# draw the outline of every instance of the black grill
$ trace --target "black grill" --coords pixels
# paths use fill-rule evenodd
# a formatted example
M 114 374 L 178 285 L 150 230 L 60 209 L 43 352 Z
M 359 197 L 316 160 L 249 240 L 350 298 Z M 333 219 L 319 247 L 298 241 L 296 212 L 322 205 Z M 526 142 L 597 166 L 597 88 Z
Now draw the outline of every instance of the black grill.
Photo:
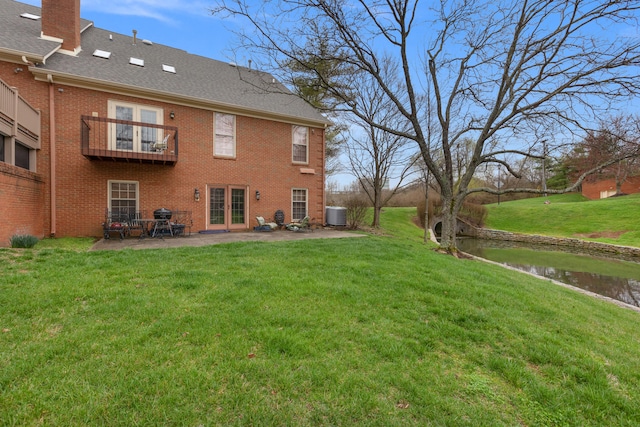
M 154 218 L 156 219 L 167 220 L 171 219 L 172 215 L 172 211 L 169 210 L 165 208 L 161 208 L 154 211 Z

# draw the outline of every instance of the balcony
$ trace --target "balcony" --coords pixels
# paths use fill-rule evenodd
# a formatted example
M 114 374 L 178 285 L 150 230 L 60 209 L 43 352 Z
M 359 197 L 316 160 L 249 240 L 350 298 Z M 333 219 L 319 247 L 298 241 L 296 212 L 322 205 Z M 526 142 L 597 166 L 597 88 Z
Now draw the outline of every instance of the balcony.
M 14 137 L 23 144 L 33 149 L 40 149 L 41 140 L 40 117 L 40 112 L 19 95 L 17 89 L 11 87 L 0 79 L 0 130 L 6 135 Z
M 81 128 L 82 134 L 81 147 L 82 155 L 92 160 L 120 162 L 157 164 L 164 165 L 175 165 L 178 160 L 178 128 L 174 126 L 169 126 L 100 117 L 86 116 L 82 115 L 81 120 Z

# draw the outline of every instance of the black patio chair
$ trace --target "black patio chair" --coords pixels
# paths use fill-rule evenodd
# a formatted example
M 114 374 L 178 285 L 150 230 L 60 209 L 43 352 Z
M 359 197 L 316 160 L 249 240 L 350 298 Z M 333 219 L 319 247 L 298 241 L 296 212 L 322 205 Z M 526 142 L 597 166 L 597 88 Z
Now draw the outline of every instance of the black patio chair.
M 128 225 L 128 215 L 123 215 L 119 212 L 114 213 L 107 209 L 105 212 L 105 219 L 103 223 L 102 223 L 104 239 L 110 239 L 112 233 L 118 233 L 122 241 L 129 232 Z

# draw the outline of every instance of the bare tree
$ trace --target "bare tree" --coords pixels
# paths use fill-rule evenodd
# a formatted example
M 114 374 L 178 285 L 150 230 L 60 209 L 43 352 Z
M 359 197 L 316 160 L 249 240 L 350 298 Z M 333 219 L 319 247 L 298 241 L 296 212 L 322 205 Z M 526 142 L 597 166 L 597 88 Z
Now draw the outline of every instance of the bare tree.
M 245 0 L 221 0 L 217 12 L 226 12 L 245 19 L 251 31 L 244 33 L 244 46 L 258 50 L 276 74 L 285 62 L 307 57 L 305 40 L 319 37 L 318 30 L 330 43 L 325 60 L 343 59 L 340 65 L 356 72 L 346 74 L 338 86 L 325 81 L 327 92 L 337 100 L 334 108 L 352 115 L 385 132 L 414 141 L 440 189 L 443 203 L 441 250 L 456 254 L 456 217 L 466 196 L 473 192 L 542 192 L 540 188 L 510 188 L 499 191 L 494 187 L 468 188 L 475 173 L 484 164 L 501 164 L 505 172 L 518 177 L 518 171 L 504 159 L 541 158 L 539 133 L 554 126 L 565 139 L 583 136 L 586 129 L 619 101 L 635 96 L 639 90 L 640 42 L 624 33 L 633 25 L 640 3 L 636 0 L 437 0 L 285 0 L 261 2 L 257 10 L 251 9 Z M 353 95 L 363 88 L 357 86 L 360 74 L 367 75 L 394 107 L 400 126 L 381 122 L 367 116 Z M 430 146 L 425 133 L 423 92 L 428 85 L 434 98 L 439 140 Z M 464 138 L 473 141 L 470 160 L 460 170 L 455 163 L 455 148 Z M 584 172 L 568 189 L 548 191 L 558 193 L 574 189 L 594 169 Z M 387 61 L 395 61 L 399 67 L 389 69 L 382 65 Z M 398 92 L 397 78 L 403 80 L 402 92 Z
M 404 184 L 407 177 L 412 171 L 412 166 L 416 159 L 414 146 L 408 147 L 410 140 L 400 136 L 384 131 L 371 123 L 380 123 L 392 126 L 399 126 L 397 116 L 393 105 L 377 85 L 365 82 L 359 85 L 361 89 L 355 96 L 354 101 L 359 103 L 360 109 L 366 120 L 355 117 L 352 123 L 352 137 L 347 140 L 345 144 L 346 152 L 351 171 L 360 183 L 364 192 L 370 200 L 374 210 L 371 227 L 380 227 L 380 211 Z M 386 63 L 386 67 L 393 67 L 393 63 Z M 360 75 L 366 80 L 370 76 Z M 390 185 L 393 179 L 394 185 Z

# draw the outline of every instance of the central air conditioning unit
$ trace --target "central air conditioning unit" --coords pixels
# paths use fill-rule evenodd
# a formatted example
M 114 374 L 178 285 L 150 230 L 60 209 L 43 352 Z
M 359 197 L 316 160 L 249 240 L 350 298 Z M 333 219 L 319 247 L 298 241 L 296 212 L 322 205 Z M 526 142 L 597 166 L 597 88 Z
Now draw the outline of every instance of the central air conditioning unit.
M 327 225 L 336 226 L 347 226 L 347 208 L 343 207 L 326 207 L 326 221 Z

